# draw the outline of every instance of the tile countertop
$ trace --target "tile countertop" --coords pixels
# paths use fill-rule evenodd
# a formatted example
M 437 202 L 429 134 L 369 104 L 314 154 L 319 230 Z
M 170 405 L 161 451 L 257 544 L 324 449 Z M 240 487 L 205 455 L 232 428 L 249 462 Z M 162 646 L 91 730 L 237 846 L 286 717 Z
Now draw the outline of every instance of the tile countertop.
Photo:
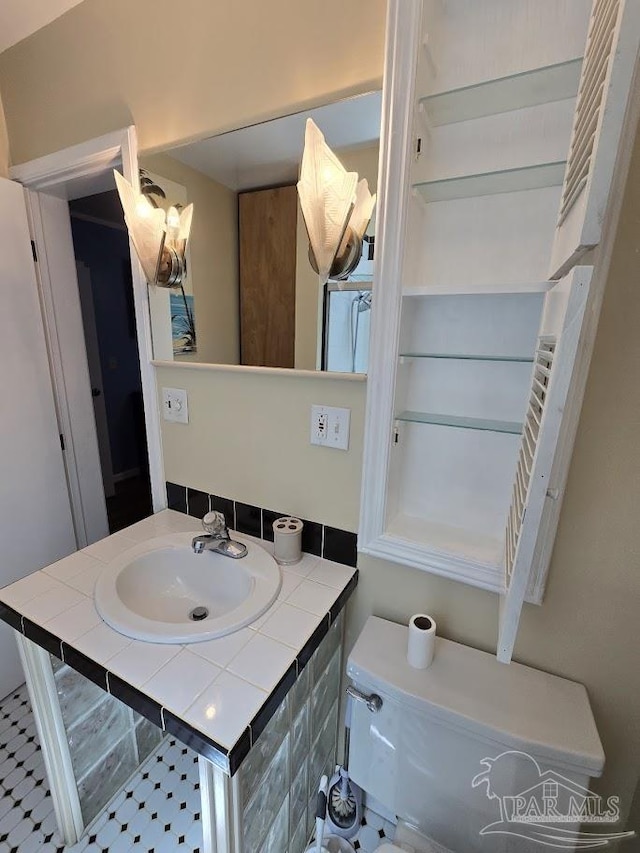
M 200 532 L 198 519 L 166 509 L 0 590 L 0 618 L 159 726 L 233 775 L 332 625 L 357 585 L 358 570 L 306 554 L 298 565 L 282 568 L 282 588 L 276 601 L 265 614 L 249 626 L 216 640 L 188 644 L 158 644 L 129 639 L 105 624 L 97 612 L 92 598 L 95 581 L 108 561 L 134 545 L 154 537 L 176 532 Z M 269 551 L 274 543 L 255 539 Z

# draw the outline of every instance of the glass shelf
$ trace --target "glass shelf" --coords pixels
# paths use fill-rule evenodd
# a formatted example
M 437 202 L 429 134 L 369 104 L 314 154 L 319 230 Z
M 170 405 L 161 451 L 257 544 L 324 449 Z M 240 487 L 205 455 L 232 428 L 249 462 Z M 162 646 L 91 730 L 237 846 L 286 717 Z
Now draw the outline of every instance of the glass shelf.
M 457 428 L 503 433 L 518 435 L 522 434 L 523 424 L 519 422 L 515 422 L 477 418 L 412 411 L 404 411 L 398 415 L 396 419 L 404 422 L 434 425 Z
M 501 355 L 448 353 L 422 352 L 402 352 L 398 354 L 402 358 L 467 360 L 476 361 L 500 362 L 519 363 L 533 363 L 534 357 Z
M 575 59 L 431 95 L 421 98 L 432 126 L 444 125 L 570 98 L 577 95 L 582 65 L 582 56 Z
M 549 187 L 563 185 L 566 161 L 557 161 L 518 168 L 456 177 L 414 184 L 414 188 L 418 191 L 426 202 L 444 201 Z

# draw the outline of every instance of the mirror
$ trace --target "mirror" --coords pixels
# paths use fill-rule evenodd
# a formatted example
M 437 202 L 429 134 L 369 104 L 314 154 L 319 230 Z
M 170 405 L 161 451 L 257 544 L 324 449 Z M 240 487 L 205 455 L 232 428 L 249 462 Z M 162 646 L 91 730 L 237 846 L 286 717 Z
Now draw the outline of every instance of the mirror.
M 155 359 L 366 373 L 367 363 L 375 230 L 375 211 L 368 228 L 361 261 L 348 281 L 321 287 L 308 259 L 308 241 L 295 187 L 302 157 L 306 118 L 312 117 L 346 168 L 368 179 L 370 190 L 376 193 L 381 105 L 381 92 L 373 92 L 153 154 L 140 156 L 141 189 L 155 207 L 194 205 L 194 218 L 187 258 L 187 274 L 182 288 L 171 290 L 149 287 L 154 355 Z

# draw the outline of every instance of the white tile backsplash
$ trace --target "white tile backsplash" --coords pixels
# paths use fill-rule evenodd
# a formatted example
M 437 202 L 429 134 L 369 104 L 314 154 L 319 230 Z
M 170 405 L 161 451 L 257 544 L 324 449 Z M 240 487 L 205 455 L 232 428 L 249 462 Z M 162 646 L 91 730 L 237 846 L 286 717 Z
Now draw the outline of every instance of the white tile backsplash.
M 341 591 L 347 584 L 353 575 L 354 569 L 344 565 L 326 560 L 321 560 L 316 566 L 307 576 L 309 580 L 329 586 L 333 587 Z
M 312 614 L 283 602 L 276 611 L 260 628 L 260 633 L 277 640 L 299 651 L 318 625 L 318 619 Z
M 35 572 L 5 588 L 0 591 L 0 599 L 11 607 L 21 607 L 28 601 L 50 590 L 62 588 L 62 584 L 50 576 L 43 572 Z
M 66 582 L 86 569 L 96 565 L 96 560 L 84 551 L 77 551 L 57 562 L 46 567 L 44 570 L 47 574 L 61 581 Z M 98 567 L 102 564 L 97 563 Z
M 92 597 L 97 579 L 105 568 L 105 564 L 92 558 L 87 558 L 91 560 L 91 564 L 87 564 L 81 572 L 67 579 L 66 584 L 87 595 Z
M 183 718 L 223 747 L 231 748 L 236 742 L 269 695 L 263 690 L 224 670 L 184 713 Z
M 248 627 L 222 637 L 212 640 L 204 642 L 191 644 L 190 649 L 194 654 L 201 656 L 222 668 L 226 667 L 229 663 L 247 643 L 254 634 Z
M 116 533 L 97 542 L 84 549 L 84 553 L 97 559 L 103 562 L 108 562 L 134 546 L 136 542 L 121 533 Z
M 109 659 L 113 657 L 131 644 L 132 640 L 117 632 L 105 623 L 101 623 L 77 639 L 73 646 L 93 660 L 100 664 L 105 665 Z
M 296 658 L 296 650 L 268 637 L 255 633 L 253 637 L 227 667 L 228 671 L 269 692 L 273 690 Z
M 285 601 L 302 581 L 304 576 L 281 568 L 282 584 L 280 592 L 276 600 Z
M 213 681 L 222 671 L 218 666 L 184 648 L 144 684 L 144 691 L 154 698 L 162 705 L 170 707 L 175 714 L 182 714 Z
M 57 588 L 50 589 L 25 603 L 21 608 L 24 615 L 35 622 L 41 624 L 64 612 L 84 600 L 85 596 L 77 591 L 61 583 Z
M 139 685 L 151 678 L 160 668 L 171 660 L 178 652 L 181 646 L 173 644 L 163 644 L 132 640 L 123 651 L 119 652 L 109 660 L 109 670 L 133 685 Z
M 64 641 L 71 643 L 75 640 L 101 623 L 101 619 L 96 610 L 92 599 L 87 598 L 44 623 L 44 627 L 49 631 Z
M 314 582 L 307 579 L 302 582 L 291 594 L 287 600 L 288 603 L 308 612 L 321 616 L 328 612 L 339 594 L 338 590 Z

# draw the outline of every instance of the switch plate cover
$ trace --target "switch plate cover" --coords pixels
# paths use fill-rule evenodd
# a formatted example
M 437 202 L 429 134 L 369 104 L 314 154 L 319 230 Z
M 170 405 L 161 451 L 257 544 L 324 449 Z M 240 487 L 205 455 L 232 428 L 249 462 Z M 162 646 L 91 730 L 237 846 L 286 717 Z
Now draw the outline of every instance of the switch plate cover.
M 324 406 L 325 405 L 312 405 L 310 440 L 311 444 L 343 450 L 348 450 L 349 442 L 350 418 L 350 409 Z
M 186 390 L 173 388 L 162 388 L 162 411 L 164 420 L 172 422 L 187 424 L 189 422 L 188 413 L 188 399 Z

